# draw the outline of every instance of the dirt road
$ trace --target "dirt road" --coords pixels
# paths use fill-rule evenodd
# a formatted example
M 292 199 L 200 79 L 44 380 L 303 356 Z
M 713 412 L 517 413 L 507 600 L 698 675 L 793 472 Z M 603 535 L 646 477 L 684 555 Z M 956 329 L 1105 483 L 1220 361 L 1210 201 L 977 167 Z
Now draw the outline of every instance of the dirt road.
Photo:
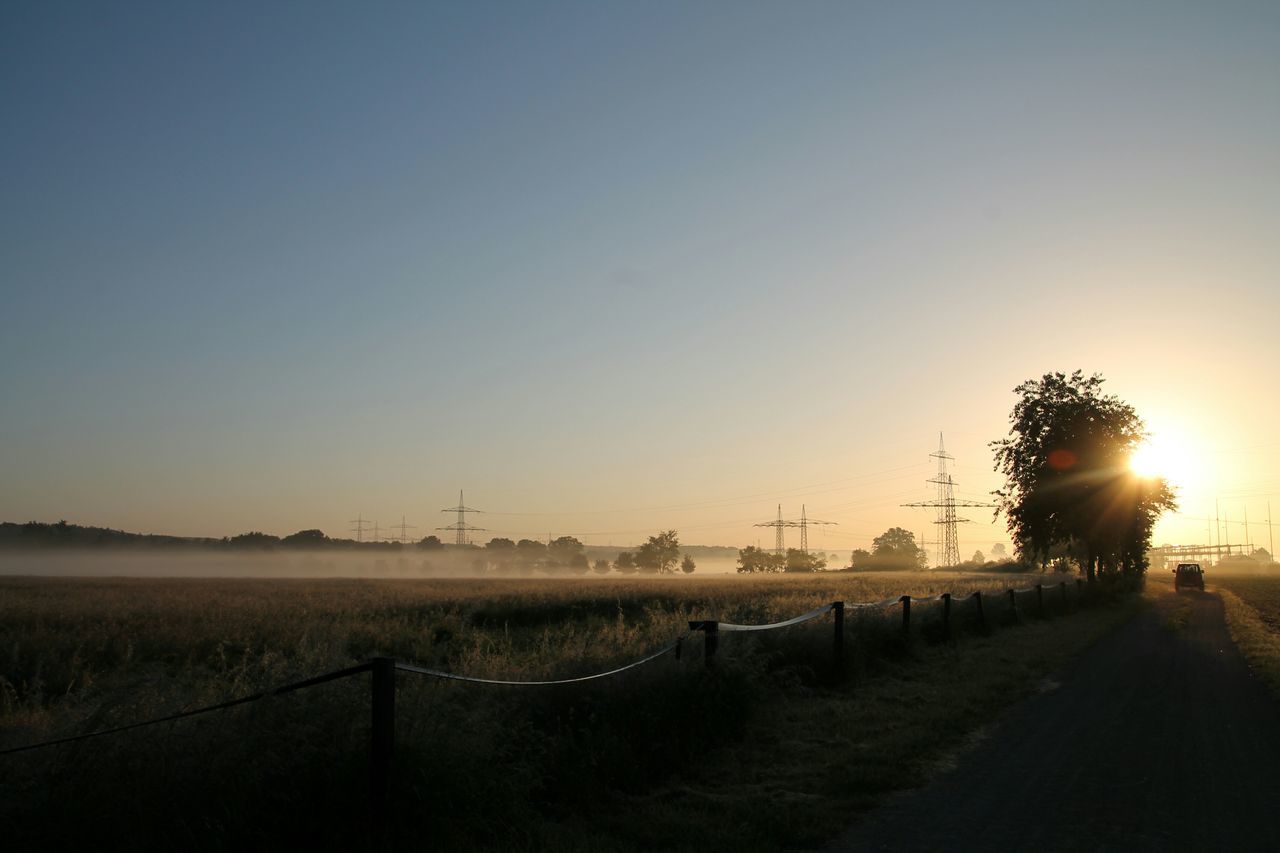
M 1101 642 L 1070 670 L 1044 685 L 1044 691 L 994 723 L 979 746 L 963 754 L 953 771 L 867 815 L 829 849 L 834 850 L 1219 850 L 1280 850 L 1280 706 L 1251 674 L 1226 630 L 1221 600 L 1210 592 L 1155 593 L 1153 605 Z

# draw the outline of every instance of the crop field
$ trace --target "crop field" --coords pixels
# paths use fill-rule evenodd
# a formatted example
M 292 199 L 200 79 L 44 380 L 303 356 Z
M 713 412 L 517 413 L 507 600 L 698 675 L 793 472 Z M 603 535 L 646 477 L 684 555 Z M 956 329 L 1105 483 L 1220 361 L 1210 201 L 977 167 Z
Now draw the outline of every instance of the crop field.
M 688 632 L 689 620 L 712 619 L 748 624 L 780 621 L 834 600 L 856 602 L 1005 588 L 1016 577 L 909 573 L 758 578 L 419 580 L 321 580 L 0 578 L 0 749 L 128 724 L 245 695 L 380 656 L 482 678 L 528 680 L 578 677 L 639 659 Z M 937 602 L 914 608 L 915 639 L 902 637 L 898 607 L 850 611 L 846 624 L 847 661 L 838 670 L 832 659 L 831 615 L 776 632 L 723 636 L 716 671 L 705 668 L 699 638 L 687 641 L 680 659 L 668 656 L 618 676 L 586 684 L 533 688 L 453 683 L 402 673 L 399 677 L 390 839 L 404 846 L 469 849 L 598 847 L 600 840 L 580 825 L 619 797 L 644 797 L 709 756 L 733 746 L 776 703 L 870 680 L 934 645 Z M 0 818 L 21 845 L 216 849 L 304 842 L 326 848 L 367 848 L 368 675 L 362 675 L 219 712 L 3 758 Z M 954 615 L 961 629 L 970 615 L 957 600 Z

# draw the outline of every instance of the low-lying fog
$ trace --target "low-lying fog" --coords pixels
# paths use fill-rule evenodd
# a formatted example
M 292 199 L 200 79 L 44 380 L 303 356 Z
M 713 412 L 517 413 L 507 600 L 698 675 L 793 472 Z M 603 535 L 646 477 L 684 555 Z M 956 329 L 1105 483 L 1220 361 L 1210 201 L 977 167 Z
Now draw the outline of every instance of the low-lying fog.
M 238 553 L 151 550 L 143 551 L 50 551 L 0 552 L 0 574 L 58 576 L 219 577 L 351 577 L 388 578 L 445 577 L 499 577 L 624 578 L 617 571 L 576 573 L 563 570 L 548 572 L 503 568 L 486 561 L 483 552 L 376 554 L 335 551 L 269 551 Z M 736 562 L 732 558 L 698 557 L 694 576 L 736 572 Z M 634 574 L 628 577 L 648 577 Z

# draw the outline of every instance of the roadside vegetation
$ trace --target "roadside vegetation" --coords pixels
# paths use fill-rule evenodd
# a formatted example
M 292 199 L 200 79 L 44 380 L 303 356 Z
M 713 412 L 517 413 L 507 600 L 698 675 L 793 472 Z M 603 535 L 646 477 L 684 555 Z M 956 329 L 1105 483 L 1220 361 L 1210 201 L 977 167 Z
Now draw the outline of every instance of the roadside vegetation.
M 1223 601 L 1227 622 L 1232 638 L 1255 672 L 1261 677 L 1276 696 L 1280 699 L 1280 575 L 1260 575 L 1254 572 L 1244 573 L 1232 573 L 1220 567 L 1214 569 L 1209 577 L 1211 585 L 1216 588 Z

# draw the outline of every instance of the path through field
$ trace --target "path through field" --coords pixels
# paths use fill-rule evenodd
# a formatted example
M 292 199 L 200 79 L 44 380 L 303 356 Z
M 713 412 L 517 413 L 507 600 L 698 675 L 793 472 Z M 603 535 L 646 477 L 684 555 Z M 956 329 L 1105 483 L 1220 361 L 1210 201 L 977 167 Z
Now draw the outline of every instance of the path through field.
M 1210 592 L 1155 592 L 1153 605 L 1100 643 L 1083 660 L 991 727 L 980 746 L 963 754 L 956 767 L 925 788 L 905 794 L 859 821 L 830 850 L 1280 850 L 1280 706 L 1251 673 L 1227 634 L 1220 597 Z

